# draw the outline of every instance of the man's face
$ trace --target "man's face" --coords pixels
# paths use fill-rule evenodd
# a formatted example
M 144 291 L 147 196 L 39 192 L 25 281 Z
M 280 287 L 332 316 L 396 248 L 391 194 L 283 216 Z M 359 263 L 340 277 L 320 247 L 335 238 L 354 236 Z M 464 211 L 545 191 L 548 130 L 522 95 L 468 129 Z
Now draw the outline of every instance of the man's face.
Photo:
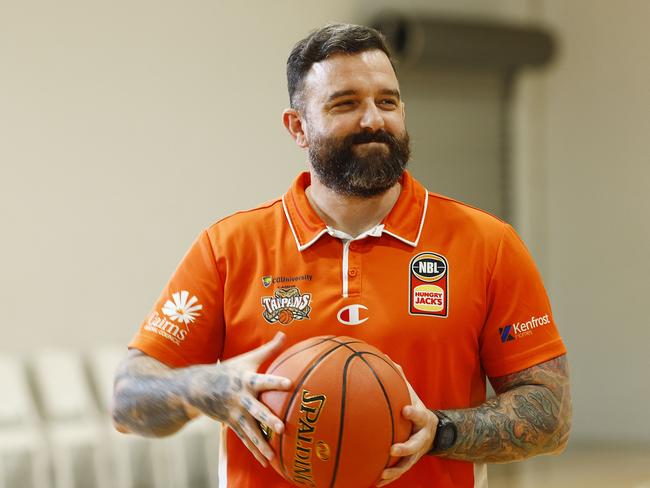
M 404 107 L 400 98 L 398 82 L 393 69 L 386 55 L 377 49 L 351 55 L 336 54 L 312 66 L 304 81 L 304 112 L 303 123 L 312 169 L 324 185 L 340 194 L 364 197 L 380 195 L 393 186 L 401 177 L 410 155 L 409 140 L 404 123 Z

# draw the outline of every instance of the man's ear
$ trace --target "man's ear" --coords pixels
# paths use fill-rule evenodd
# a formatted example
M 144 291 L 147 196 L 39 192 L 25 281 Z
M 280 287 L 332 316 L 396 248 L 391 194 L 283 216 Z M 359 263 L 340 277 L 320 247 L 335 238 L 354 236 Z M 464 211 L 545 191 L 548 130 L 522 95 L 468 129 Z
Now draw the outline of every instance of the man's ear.
M 288 108 L 283 111 L 283 123 L 285 127 L 298 146 L 305 149 L 308 145 L 302 118 L 301 114 L 296 109 Z

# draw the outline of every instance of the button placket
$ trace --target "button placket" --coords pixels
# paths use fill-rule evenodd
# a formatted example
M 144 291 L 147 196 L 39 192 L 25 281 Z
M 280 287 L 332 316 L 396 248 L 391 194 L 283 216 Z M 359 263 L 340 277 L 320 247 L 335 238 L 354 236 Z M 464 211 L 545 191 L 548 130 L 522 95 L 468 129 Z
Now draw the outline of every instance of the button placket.
M 357 296 L 361 294 L 361 255 L 358 249 L 358 243 L 352 242 L 349 249 L 348 264 L 348 296 Z

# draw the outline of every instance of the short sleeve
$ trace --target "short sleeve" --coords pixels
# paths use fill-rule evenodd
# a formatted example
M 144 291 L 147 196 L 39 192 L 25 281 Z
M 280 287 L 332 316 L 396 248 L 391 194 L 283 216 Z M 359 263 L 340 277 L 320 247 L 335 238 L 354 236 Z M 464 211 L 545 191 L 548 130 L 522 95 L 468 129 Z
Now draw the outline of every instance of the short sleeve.
M 554 321 L 549 301 L 540 275 L 527 249 L 512 227 L 504 223 L 505 227 L 498 249 L 487 292 L 488 307 L 487 318 L 480 336 L 480 353 L 483 366 L 489 377 L 496 377 L 519 371 L 554 358 L 565 353 L 565 348 Z
M 204 364 L 216 362 L 222 349 L 224 331 L 223 310 L 223 285 L 218 271 L 214 252 L 208 232 L 204 230 L 194 242 L 171 277 L 151 311 L 144 320 L 128 347 L 137 349 L 172 367 L 180 367 L 195 364 Z

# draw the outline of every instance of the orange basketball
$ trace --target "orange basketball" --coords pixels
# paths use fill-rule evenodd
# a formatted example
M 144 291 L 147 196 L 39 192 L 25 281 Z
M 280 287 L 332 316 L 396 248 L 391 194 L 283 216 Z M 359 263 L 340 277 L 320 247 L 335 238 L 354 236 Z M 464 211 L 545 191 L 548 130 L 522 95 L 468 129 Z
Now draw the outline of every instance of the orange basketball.
M 388 357 L 376 348 L 360 340 L 347 337 L 323 336 L 309 339 L 296 344 L 285 351 L 269 366 L 267 373 L 288 377 L 293 381 L 293 390 L 285 392 L 277 391 L 263 392 L 260 398 L 285 424 L 285 431 L 280 436 L 261 426 L 265 436 L 276 454 L 272 462 L 274 469 L 293 484 L 318 488 L 364 488 L 374 486 L 384 469 L 398 461 L 389 455 L 390 445 L 405 441 L 411 433 L 411 423 L 401 416 L 402 407 L 411 403 L 407 386 L 399 371 Z

